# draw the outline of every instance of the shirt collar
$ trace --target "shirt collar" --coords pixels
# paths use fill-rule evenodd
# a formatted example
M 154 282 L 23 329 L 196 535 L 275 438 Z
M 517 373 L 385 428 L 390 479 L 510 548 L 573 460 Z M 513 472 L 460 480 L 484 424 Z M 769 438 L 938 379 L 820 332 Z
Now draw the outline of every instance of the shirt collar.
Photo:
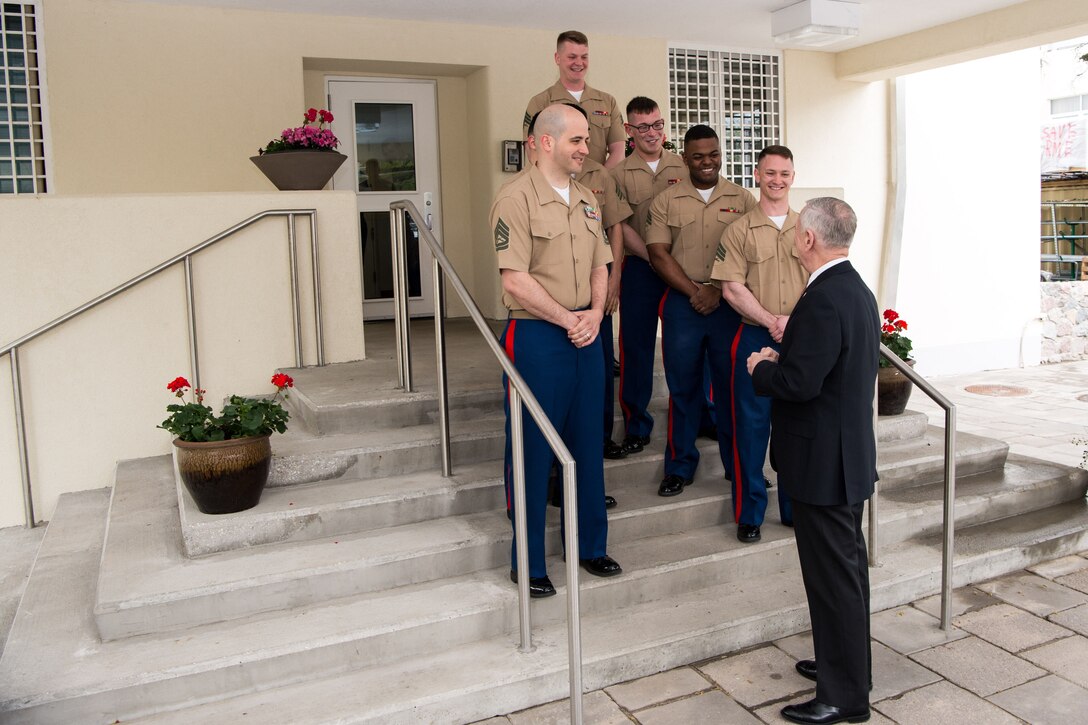
M 812 284 L 817 278 L 821 274 L 832 267 L 841 263 L 848 261 L 848 257 L 838 257 L 827 262 L 812 273 L 809 278 L 806 288 L 812 285 Z

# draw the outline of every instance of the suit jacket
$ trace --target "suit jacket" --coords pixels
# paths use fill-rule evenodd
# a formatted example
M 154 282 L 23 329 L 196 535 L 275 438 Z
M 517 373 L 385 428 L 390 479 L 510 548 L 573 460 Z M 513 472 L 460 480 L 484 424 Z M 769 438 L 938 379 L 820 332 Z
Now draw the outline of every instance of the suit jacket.
M 875 437 L 873 427 L 873 402 L 879 355 L 880 325 L 875 297 L 848 261 L 825 270 L 805 291 L 791 315 L 784 334 L 778 364 L 763 360 L 753 371 L 752 379 L 756 394 L 773 397 L 772 414 L 771 459 L 783 491 L 796 500 L 813 505 L 839 505 L 860 503 L 872 495 L 877 477 Z

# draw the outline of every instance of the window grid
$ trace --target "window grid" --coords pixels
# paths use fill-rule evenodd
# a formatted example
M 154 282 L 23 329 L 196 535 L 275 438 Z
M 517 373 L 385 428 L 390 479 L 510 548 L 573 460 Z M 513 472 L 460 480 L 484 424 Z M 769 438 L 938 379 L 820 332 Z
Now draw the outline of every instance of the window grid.
M 1052 116 L 1071 114 L 1076 114 L 1084 111 L 1088 111 L 1088 94 L 1083 95 L 1065 97 L 1050 100 L 1050 112 Z
M 779 56 L 772 54 L 759 54 L 671 48 L 669 54 L 670 105 L 670 134 L 680 144 L 689 126 L 702 123 L 713 127 L 721 139 L 723 157 L 722 174 L 731 181 L 749 187 L 754 186 L 753 171 L 758 152 L 767 145 L 780 143 L 780 109 Z
M 0 8 L 0 194 L 29 194 L 46 192 L 46 180 L 42 96 L 40 73 L 39 43 L 35 5 L 28 3 L 1 3 Z

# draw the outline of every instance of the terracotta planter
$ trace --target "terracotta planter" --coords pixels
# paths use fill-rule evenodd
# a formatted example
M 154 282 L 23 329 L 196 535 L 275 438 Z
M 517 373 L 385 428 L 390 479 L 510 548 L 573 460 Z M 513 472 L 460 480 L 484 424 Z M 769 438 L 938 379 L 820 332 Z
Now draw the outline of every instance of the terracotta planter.
M 251 160 L 279 190 L 322 190 L 347 157 L 343 154 L 331 151 L 318 151 L 297 150 L 272 153 L 250 157 Z
M 251 508 L 257 505 L 268 478 L 271 456 L 270 435 L 214 442 L 187 442 L 175 439 L 177 466 L 183 483 L 201 512 L 209 514 L 233 513 Z
M 878 371 L 878 415 L 885 416 L 898 415 L 904 412 L 913 388 L 913 383 L 894 367 L 881 367 Z M 913 368 L 915 363 L 914 359 L 906 361 L 909 367 Z

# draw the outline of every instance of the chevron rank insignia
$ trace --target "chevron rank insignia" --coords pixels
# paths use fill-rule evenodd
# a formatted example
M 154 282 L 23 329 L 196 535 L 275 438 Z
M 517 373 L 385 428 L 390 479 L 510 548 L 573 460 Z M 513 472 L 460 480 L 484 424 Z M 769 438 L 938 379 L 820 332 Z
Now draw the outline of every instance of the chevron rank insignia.
M 724 261 L 726 256 L 726 251 L 723 244 L 719 243 L 716 250 L 715 257 L 716 261 Z
M 500 217 L 496 224 L 494 231 L 495 248 L 498 253 L 509 248 L 509 227 Z
M 527 111 L 526 112 L 523 121 L 523 125 L 527 126 L 531 123 L 532 119 L 532 115 Z

